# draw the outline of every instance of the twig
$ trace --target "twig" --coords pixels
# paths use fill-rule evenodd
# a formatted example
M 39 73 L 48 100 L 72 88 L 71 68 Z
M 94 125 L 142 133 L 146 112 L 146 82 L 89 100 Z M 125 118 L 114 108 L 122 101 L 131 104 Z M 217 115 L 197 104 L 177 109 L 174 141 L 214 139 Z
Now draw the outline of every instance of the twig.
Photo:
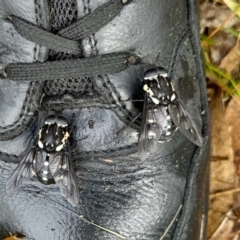
M 55 203 L 56 204 L 57 204 L 71 212 L 79 218 L 83 220 L 85 222 L 96 227 L 105 231 L 120 238 L 121 239 L 126 239 L 126 237 L 115 232 L 106 228 L 105 228 L 90 221 L 85 218 L 83 217 L 85 216 L 79 215 L 77 213 L 61 204 L 56 202 L 48 197 L 46 196 L 44 197 L 48 198 L 51 201 Z
M 172 220 L 167 228 L 164 233 L 159 240 L 163 240 L 163 239 L 166 235 L 170 228 L 173 224 L 177 217 L 182 208 L 182 205 L 180 205 L 180 206 Z
M 212 194 L 209 195 L 209 197 L 210 199 L 220 196 L 227 194 L 236 193 L 236 192 L 240 192 L 240 188 L 235 188 L 237 189 L 234 189 L 226 191 L 216 193 Z
M 215 34 L 223 28 L 223 26 L 235 16 L 237 11 L 240 9 L 240 6 L 228 16 L 226 20 L 225 20 L 211 33 L 208 37 L 208 38 L 212 38 Z

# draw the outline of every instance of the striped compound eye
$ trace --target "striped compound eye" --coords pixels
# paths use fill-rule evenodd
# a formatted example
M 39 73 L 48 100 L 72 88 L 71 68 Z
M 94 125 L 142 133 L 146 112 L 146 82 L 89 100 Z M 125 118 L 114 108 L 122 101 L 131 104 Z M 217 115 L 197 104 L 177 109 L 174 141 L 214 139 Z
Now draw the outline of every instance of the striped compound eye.
M 164 77 L 168 77 L 168 74 L 166 69 L 162 67 L 157 67 L 159 68 L 152 68 L 145 71 L 144 76 L 144 80 L 151 80 L 155 79 L 159 76 Z
M 52 115 L 48 115 L 50 116 L 47 116 L 45 120 L 45 124 L 49 124 L 48 125 L 56 123 L 57 125 L 62 127 L 66 127 L 68 126 L 68 122 L 66 118 L 65 117 L 60 115 L 61 116 Z

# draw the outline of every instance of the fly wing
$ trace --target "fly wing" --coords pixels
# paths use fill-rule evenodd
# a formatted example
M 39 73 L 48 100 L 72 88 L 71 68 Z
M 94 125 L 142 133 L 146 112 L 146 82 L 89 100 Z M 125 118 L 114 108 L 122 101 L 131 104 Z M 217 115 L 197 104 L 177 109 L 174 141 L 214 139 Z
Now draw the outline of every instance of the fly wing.
M 171 104 L 169 104 L 168 109 L 170 113 L 172 120 L 174 123 L 187 138 L 198 146 L 201 147 L 203 144 L 203 139 L 200 128 L 199 128 L 196 124 L 190 117 L 180 100 L 178 100 Z
M 141 160 L 145 160 L 154 149 L 162 133 L 161 120 L 162 115 L 161 112 L 161 108 L 152 104 L 148 104 L 147 102 L 147 98 L 145 97 L 144 107 L 142 121 L 141 125 L 139 138 L 138 143 L 138 154 Z
M 43 164 L 43 160 L 40 152 L 37 147 L 32 147 L 27 153 L 26 155 L 16 168 L 13 173 L 9 180 L 8 180 L 6 188 L 7 192 L 10 192 L 21 186 L 25 180 L 32 178 L 36 173 L 37 172 L 39 167 Z
M 62 152 L 51 157 L 50 160 L 49 168 L 51 173 L 52 174 L 55 181 L 61 192 L 62 196 L 64 196 L 68 201 L 71 205 L 75 206 L 78 204 L 79 200 L 79 190 L 77 185 L 73 168 L 72 160 L 70 154 L 67 152 L 62 151 Z

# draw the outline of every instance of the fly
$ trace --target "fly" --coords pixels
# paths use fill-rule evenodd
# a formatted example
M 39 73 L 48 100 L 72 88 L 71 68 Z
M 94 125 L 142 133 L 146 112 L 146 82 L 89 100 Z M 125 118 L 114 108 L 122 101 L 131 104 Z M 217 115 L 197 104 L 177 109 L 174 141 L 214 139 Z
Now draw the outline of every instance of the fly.
M 159 67 L 147 70 L 144 74 L 143 89 L 145 92 L 143 114 L 139 137 L 138 144 L 138 152 L 140 159 L 144 160 L 154 149 L 158 141 L 162 142 L 170 140 L 175 131 L 179 128 L 182 133 L 191 141 L 200 147 L 203 145 L 203 139 L 199 128 L 189 115 L 174 89 L 166 69 Z
M 21 186 L 24 180 L 30 179 L 34 176 L 36 176 L 38 180 L 44 184 L 50 184 L 55 182 L 61 192 L 62 196 L 66 198 L 71 205 L 76 206 L 79 201 L 79 191 L 74 173 L 70 150 L 69 137 L 72 130 L 72 126 L 64 116 L 60 115 L 48 115 L 38 127 L 38 136 L 34 139 L 33 144 L 23 159 L 14 171 L 7 184 L 7 191 L 10 192 Z

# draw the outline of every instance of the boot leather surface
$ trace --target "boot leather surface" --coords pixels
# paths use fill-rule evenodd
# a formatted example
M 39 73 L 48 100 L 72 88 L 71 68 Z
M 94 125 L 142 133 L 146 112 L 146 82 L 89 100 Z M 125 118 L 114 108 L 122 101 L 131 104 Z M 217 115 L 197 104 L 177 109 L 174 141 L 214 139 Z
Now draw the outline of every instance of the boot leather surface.
M 194 0 L 154 0 L 142 1 L 134 0 L 126 6 L 116 18 L 96 33 L 81 41 L 84 57 L 93 56 L 116 52 L 129 51 L 139 56 L 141 63 L 128 68 L 120 73 L 91 78 L 94 87 L 92 96 L 82 96 L 75 98 L 67 94 L 59 98 L 46 98 L 41 102 L 44 83 L 36 82 L 17 82 L 10 79 L 0 79 L 0 239 L 7 237 L 10 233 L 20 232 L 30 239 L 43 240 L 51 239 L 116 240 L 120 238 L 91 225 L 75 215 L 70 210 L 92 222 L 120 234 L 129 240 L 141 239 L 145 240 L 158 240 L 164 235 L 163 239 L 192 240 L 205 239 L 207 199 L 209 143 L 208 126 L 208 113 L 204 78 L 199 44 L 198 9 Z M 44 185 L 35 178 L 29 180 L 14 193 L 6 193 L 6 183 L 12 173 L 25 154 L 30 145 L 39 114 L 54 111 L 59 105 L 63 108 L 62 113 L 67 116 L 76 115 L 75 128 L 73 136 L 75 140 L 71 149 L 74 162 L 74 168 L 80 190 L 80 202 L 77 207 L 72 207 L 62 196 L 56 184 Z M 178 129 L 169 142 L 158 143 L 155 152 L 142 162 L 137 155 L 137 144 L 140 118 L 131 126 L 117 134 L 115 133 L 129 123 L 132 118 L 142 111 L 142 103 L 126 100 L 143 98 L 142 81 L 144 71 L 150 66 L 164 66 L 168 71 L 176 92 L 193 120 L 201 127 L 205 143 L 201 149 L 190 142 Z M 6 16 L 13 14 L 51 31 L 50 6 L 46 0 L 16 0 L 14 1 L 0 1 L 0 59 L 1 69 L 9 63 L 45 61 L 48 59 L 49 49 L 29 41 L 18 34 L 10 22 L 3 20 Z M 74 6 L 78 19 L 107 2 L 107 0 L 82 1 L 78 0 Z

